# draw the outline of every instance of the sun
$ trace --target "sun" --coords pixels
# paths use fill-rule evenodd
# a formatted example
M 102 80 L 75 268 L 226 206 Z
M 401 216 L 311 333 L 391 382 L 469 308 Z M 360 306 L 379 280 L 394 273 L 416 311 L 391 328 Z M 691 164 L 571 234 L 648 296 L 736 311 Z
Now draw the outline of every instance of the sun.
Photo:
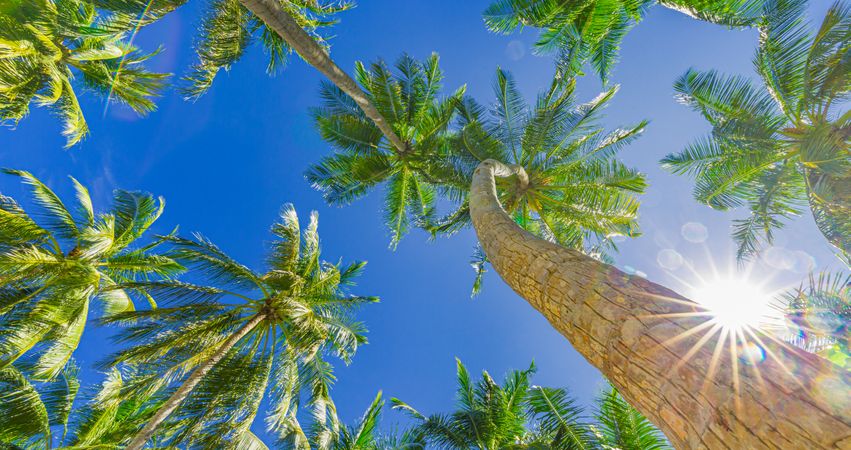
M 778 309 L 774 304 L 773 295 L 760 286 L 744 278 L 727 277 L 704 281 L 701 285 L 692 288 L 692 299 L 706 309 L 708 313 L 717 324 L 730 330 L 757 329 L 775 324 L 780 316 Z

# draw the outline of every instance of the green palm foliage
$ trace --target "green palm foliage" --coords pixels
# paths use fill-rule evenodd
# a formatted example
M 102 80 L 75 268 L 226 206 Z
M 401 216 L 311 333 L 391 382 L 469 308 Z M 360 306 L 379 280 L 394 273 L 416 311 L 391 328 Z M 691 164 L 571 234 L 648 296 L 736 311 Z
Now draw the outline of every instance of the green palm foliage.
M 851 369 L 851 348 L 849 344 L 851 337 L 851 275 L 839 273 L 821 273 L 817 275 L 811 274 L 807 282 L 798 288 L 783 294 L 781 300 L 785 307 L 785 315 L 790 333 L 787 339 L 792 343 L 809 351 L 822 355 L 838 365 Z
M 96 391 L 85 391 L 75 406 L 70 420 L 69 429 L 60 442 L 61 448 L 78 449 L 96 448 L 117 449 L 121 441 L 133 432 L 154 414 L 156 406 L 160 405 L 165 399 L 153 392 L 144 392 L 128 396 L 124 388 L 132 380 L 137 371 L 126 368 L 123 370 L 111 369 Z
M 412 430 L 429 444 L 442 449 L 472 449 L 491 450 L 511 448 L 584 449 L 617 448 L 624 450 L 645 450 L 669 448 L 663 436 L 642 416 L 628 405 L 613 389 L 598 399 L 598 425 L 592 424 L 573 398 L 564 389 L 550 388 L 531 385 L 530 378 L 535 372 L 534 364 L 524 371 L 511 371 L 500 385 L 485 371 L 480 379 L 474 383 L 462 362 L 457 361 L 457 410 L 449 414 L 424 415 L 400 400 L 393 398 L 393 407 L 407 413 L 419 424 Z
M 631 28 L 643 19 L 648 8 L 656 4 L 656 0 L 496 0 L 484 11 L 484 19 L 487 26 L 493 32 L 508 34 L 522 27 L 534 27 L 542 30 L 535 44 L 535 51 L 542 54 L 555 54 L 558 77 L 567 81 L 582 73 L 583 66 L 588 63 L 605 82 L 617 60 L 622 41 Z M 751 26 L 759 16 L 762 0 L 659 0 L 658 4 L 681 12 L 698 19 L 733 27 Z
M 610 388 L 597 398 L 594 430 L 602 449 L 640 450 L 666 450 L 671 448 L 664 436 L 653 424 L 628 404 L 614 387 Z
M 49 448 L 52 441 L 54 429 L 62 429 L 60 436 L 64 437 L 68 428 L 73 405 L 80 389 L 80 385 L 77 376 L 78 369 L 73 362 L 69 362 L 53 380 L 40 382 L 34 381 L 28 374 L 12 365 L 0 369 L 0 414 L 4 418 L 0 423 L 0 448 L 4 445 L 13 445 L 23 448 Z
M 316 213 L 312 214 L 308 226 L 301 231 L 295 210 L 287 204 L 272 231 L 276 238 L 268 258 L 268 271 L 260 274 L 230 258 L 223 251 L 199 235 L 194 239 L 170 238 L 173 257 L 189 266 L 205 283 L 164 282 L 138 283 L 161 298 L 159 309 L 123 313 L 108 317 L 103 322 L 123 325 L 117 340 L 124 347 L 103 363 L 108 366 L 127 364 L 140 368 L 141 373 L 122 389 L 123 395 L 145 395 L 159 403 L 194 375 L 193 371 L 223 350 L 224 354 L 154 434 L 158 444 L 194 448 L 249 448 L 241 445 L 253 439 L 249 429 L 264 405 L 268 430 L 289 446 L 306 449 L 309 441 L 298 420 L 303 391 L 307 394 L 306 408 L 322 430 L 315 439 L 328 443 L 339 428 L 330 391 L 335 378 L 327 354 L 349 362 L 359 345 L 366 343 L 364 326 L 353 318 L 353 310 L 365 303 L 376 302 L 375 298 L 350 295 L 347 291 L 366 263 L 358 262 L 345 267 L 321 261 Z M 229 338 L 246 332 L 231 348 L 224 347 Z
M 127 388 L 139 375 L 139 371 L 126 367 L 121 370 L 114 368 L 109 371 L 97 390 L 80 389 L 76 366 L 69 365 L 60 378 L 48 383 L 34 384 L 32 390 L 27 387 L 14 391 L 17 386 L 4 380 L 5 384 L 0 384 L 0 389 L 10 388 L 9 392 L 0 392 L 0 398 L 12 400 L 0 407 L 0 411 L 9 412 L 14 420 L 7 421 L 0 425 L 0 444 L 14 445 L 24 448 L 50 448 L 54 446 L 68 450 L 101 449 L 120 449 L 123 441 L 153 416 L 157 408 L 165 402 L 164 391 L 145 391 L 127 392 Z M 248 432 L 248 438 L 260 443 L 260 439 Z M 56 432 L 58 426 L 62 427 L 61 434 Z M 155 441 L 154 448 L 159 447 Z
M 847 256 L 851 249 L 851 155 L 848 144 L 851 133 L 851 117 L 844 107 L 851 85 L 850 57 L 851 39 L 851 10 L 847 3 L 837 2 L 831 7 L 815 34 L 811 34 L 804 20 L 806 2 L 788 0 L 772 0 L 766 4 L 766 14 L 760 25 L 761 41 L 754 62 L 763 84 L 756 85 L 746 78 L 723 76 L 714 71 L 687 71 L 675 84 L 680 100 L 702 114 L 714 126 L 711 135 L 690 145 L 680 153 L 667 156 L 661 163 L 676 174 L 686 174 L 696 179 L 695 198 L 711 207 L 724 210 L 745 205 L 750 209 L 750 217 L 735 222 L 733 236 L 739 246 L 738 257 L 745 258 L 758 252 L 763 242 L 773 242 L 773 231 L 783 226 L 784 220 L 799 214 L 803 205 L 808 203 L 819 229 L 828 241 Z
M 5 171 L 19 177 L 32 188 L 35 205 L 40 209 L 37 215 L 28 215 L 11 197 L 0 197 L 0 370 L 7 369 L 26 354 L 32 376 L 37 379 L 51 379 L 59 374 L 78 345 L 86 325 L 93 300 L 108 315 L 134 310 L 134 303 L 131 296 L 154 303 L 151 297 L 139 289 L 122 289 L 118 285 L 139 280 L 169 278 L 182 271 L 183 267 L 171 258 L 151 252 L 158 242 L 137 247 L 140 238 L 163 212 L 164 200 L 145 193 L 118 190 L 114 192 L 113 208 L 107 213 L 95 214 L 88 190 L 72 178 L 76 194 L 76 209 L 70 210 L 52 190 L 28 172 L 12 170 Z
M 454 104 L 463 96 L 463 87 L 447 98 L 439 98 L 443 75 L 439 68 L 437 54 L 433 55 L 421 63 L 406 55 L 397 60 L 395 74 L 382 62 L 373 63 L 369 68 L 357 62 L 355 77 L 379 112 L 387 119 L 405 145 L 405 151 L 401 152 L 390 144 L 373 122 L 369 120 L 353 101 L 334 85 L 324 82 L 320 91 L 324 104 L 313 111 L 314 120 L 323 138 L 334 147 L 335 153 L 310 168 L 306 175 L 309 182 L 323 193 L 328 204 L 339 205 L 350 203 L 381 183 L 386 183 L 384 220 L 391 233 L 391 247 L 395 247 L 412 225 L 426 223 L 434 217 L 437 192 L 448 180 L 440 177 L 448 169 L 443 159 L 448 129 L 454 113 Z
M 432 231 L 436 233 L 451 233 L 470 223 L 469 210 L 465 200 L 469 181 L 476 166 L 485 159 L 495 159 L 505 164 L 521 166 L 528 177 L 528 184 L 515 177 L 497 180 L 498 195 L 503 206 L 520 226 L 535 234 L 565 246 L 601 256 L 616 248 L 612 236 L 637 236 L 638 202 L 634 195 L 643 192 L 646 185 L 643 175 L 616 159 L 617 153 L 641 134 L 648 122 L 644 121 L 632 126 L 605 132 L 599 123 L 602 111 L 617 91 L 617 85 L 587 103 L 576 105 L 572 82 L 562 86 L 555 85 L 548 91 L 539 95 L 536 104 L 531 108 L 525 103 L 509 73 L 498 69 L 494 87 L 496 101 L 489 110 L 467 97 L 458 104 L 459 128 L 449 144 L 452 149 L 451 163 L 457 178 L 463 179 L 461 191 L 452 186 L 445 188 L 451 199 L 460 201 L 460 208 L 435 223 Z M 478 275 L 474 291 L 480 286 L 480 277 L 484 270 L 484 255 L 479 251 L 473 263 Z
M 240 59 L 250 45 L 255 42 L 259 42 L 268 55 L 267 73 L 274 74 L 284 67 L 292 50 L 285 40 L 267 26 L 237 0 L 215 0 L 209 4 L 207 13 L 200 27 L 200 34 L 196 47 L 198 59 L 187 78 L 191 85 L 184 91 L 191 97 L 198 97 L 208 90 L 217 74 L 222 69 L 227 70 Z M 325 41 L 318 30 L 335 24 L 334 15 L 351 8 L 354 3 L 338 0 L 297 0 L 281 2 L 281 7 L 318 42 L 324 45 Z
M 22 0 L 3 3 L 0 7 L 0 121 L 14 125 L 28 114 L 30 104 L 50 106 L 64 122 L 63 134 L 67 139 L 67 147 L 76 144 L 88 134 L 88 127 L 75 90 L 81 84 L 73 80 L 79 77 L 84 87 L 105 97 L 110 101 L 119 101 L 142 115 L 156 109 L 151 97 L 158 96 L 168 75 L 146 71 L 142 63 L 154 54 L 145 53 L 132 46 L 127 38 L 132 26 L 126 21 L 110 15 L 102 16 L 93 4 L 84 0 Z
M 186 77 L 189 84 L 183 91 L 189 98 L 196 98 L 202 95 L 209 89 L 220 70 L 227 70 L 240 59 L 253 43 L 259 43 L 268 55 L 267 72 L 272 76 L 285 66 L 292 50 L 285 40 L 267 26 L 237 0 L 213 0 L 207 3 L 206 13 L 201 22 L 195 48 L 198 59 Z M 337 21 L 333 16 L 354 6 L 352 2 L 345 0 L 289 0 L 281 3 L 281 7 L 319 43 L 325 45 L 326 41 L 318 30 L 334 25 Z M 96 0 L 103 8 L 138 17 L 142 24 L 150 23 L 184 3 L 185 0 L 156 0 L 152 2 L 145 0 Z
M 424 449 L 424 444 L 415 433 L 409 432 L 385 434 L 379 431 L 382 410 L 385 404 L 380 391 L 364 414 L 355 424 L 347 426 L 341 426 L 338 432 L 334 434 L 330 443 L 314 442 L 313 448 L 320 449 L 343 450 L 400 450 L 407 449 L 411 450 Z

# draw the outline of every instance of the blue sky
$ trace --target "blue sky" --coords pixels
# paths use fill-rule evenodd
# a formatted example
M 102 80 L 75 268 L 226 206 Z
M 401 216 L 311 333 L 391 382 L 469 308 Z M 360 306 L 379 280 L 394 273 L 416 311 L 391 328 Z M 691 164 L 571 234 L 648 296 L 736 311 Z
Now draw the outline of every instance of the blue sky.
M 418 230 L 406 237 L 395 252 L 388 250 L 389 234 L 380 223 L 381 192 L 343 208 L 328 208 L 303 179 L 304 169 L 330 151 L 313 127 L 307 109 L 318 104 L 319 73 L 295 57 L 283 73 L 268 78 L 263 54 L 256 46 L 229 73 L 221 73 L 210 92 L 195 102 L 186 102 L 173 90 L 158 101 L 159 110 L 144 119 L 114 105 L 104 114 L 103 102 L 87 94 L 82 101 L 93 134 L 80 146 L 64 151 L 59 122 L 47 110 L 37 108 L 14 130 L 0 129 L 0 164 L 33 172 L 62 194 L 72 195 L 66 175 L 72 175 L 91 188 L 96 204 L 106 207 L 114 187 L 147 191 L 166 197 L 167 207 L 155 231 L 166 232 L 178 223 L 184 233 L 199 231 L 246 264 L 261 270 L 268 230 L 283 203 L 293 202 L 304 219 L 310 210 L 318 210 L 324 255 L 330 260 L 369 260 L 357 293 L 381 296 L 382 303 L 365 308 L 360 316 L 369 327 L 370 344 L 361 349 L 350 367 L 338 365 L 335 397 L 343 420 L 350 421 L 360 415 L 379 389 L 428 413 L 449 410 L 454 396 L 454 356 L 463 360 L 474 374 L 485 368 L 498 378 L 511 368 L 525 368 L 533 358 L 539 368 L 535 384 L 567 387 L 584 402 L 590 402 L 602 385 L 599 373 L 491 271 L 482 294 L 473 301 L 468 297 L 474 273 L 468 263 L 476 239 L 471 230 L 432 243 Z M 751 75 L 756 31 L 729 31 L 656 6 L 628 36 L 612 80 L 622 87 L 606 114 L 609 127 L 651 120 L 645 135 L 622 153 L 623 159 L 646 173 L 650 183 L 641 211 L 642 237 L 622 243 L 617 265 L 686 293 L 682 282 L 695 282 L 694 272 L 671 264 L 674 250 L 700 274 L 736 269 L 728 226 L 742 212 L 722 213 L 697 204 L 691 197 L 691 181 L 662 172 L 656 161 L 709 130 L 702 117 L 674 101 L 672 81 L 690 67 Z M 447 94 L 463 84 L 481 102 L 492 102 L 491 86 L 496 66 L 510 70 L 528 99 L 550 84 L 552 61 L 531 54 L 534 30 L 505 37 L 486 31 L 480 16 L 488 1 L 426 0 L 364 0 L 334 28 L 332 57 L 349 72 L 355 60 L 394 59 L 405 51 L 420 59 L 434 51 L 440 54 Z M 779 233 L 775 248 L 754 265 L 748 276 L 773 288 L 795 285 L 805 277 L 806 266 L 839 267 L 807 214 Z M 200 9 L 197 1 L 143 31 L 136 42 L 149 50 L 162 43 L 164 50 L 153 62 L 154 69 L 182 74 L 193 59 L 191 47 Z M 89 365 L 109 351 L 108 330 L 89 328 L 77 356 L 88 382 L 100 377 Z M 601 89 L 598 81 L 590 75 L 579 81 L 579 99 L 590 100 Z M 0 178 L 0 192 L 22 200 L 23 191 L 15 178 Z M 813 21 L 819 21 L 830 2 L 817 0 L 810 9 Z M 401 414 L 386 411 L 385 426 L 404 420 Z

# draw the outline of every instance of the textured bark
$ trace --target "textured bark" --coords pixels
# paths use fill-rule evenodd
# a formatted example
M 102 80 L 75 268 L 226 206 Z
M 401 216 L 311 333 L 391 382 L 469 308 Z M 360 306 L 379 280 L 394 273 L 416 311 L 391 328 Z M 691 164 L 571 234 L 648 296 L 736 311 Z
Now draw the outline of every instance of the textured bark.
M 688 335 L 681 334 L 708 321 L 706 317 L 670 316 L 702 311 L 697 304 L 666 288 L 639 277 L 633 277 L 581 253 L 538 238 L 516 225 L 498 203 L 494 178 L 515 175 L 519 169 L 489 159 L 480 164 L 473 177 L 470 199 L 471 215 L 479 240 L 492 265 L 510 287 L 541 313 L 593 365 L 601 371 L 634 407 L 656 424 L 677 448 L 746 449 L 851 449 L 851 379 L 833 365 L 819 357 L 761 336 L 761 346 L 767 354 L 764 361 L 747 364 L 747 358 L 730 358 L 731 346 L 726 340 L 716 347 L 717 335 L 701 341 L 708 327 Z M 714 352 L 720 357 L 716 370 L 711 369 Z
M 330 57 L 324 48 L 317 43 L 281 6 L 280 2 L 275 0 L 240 0 L 241 4 L 251 11 L 282 38 L 306 61 L 322 73 L 333 83 L 354 100 L 368 118 L 372 120 L 396 150 L 403 154 L 407 149 L 405 145 L 382 115 L 374 106 L 355 81 L 344 72 Z
M 174 392 L 164 404 L 158 409 L 156 413 L 133 438 L 125 450 L 140 450 L 152 436 L 156 430 L 168 417 L 186 398 L 194 388 L 204 377 L 230 350 L 240 340 L 266 318 L 265 314 L 258 314 L 234 334 L 230 336 L 214 354 L 203 364 L 195 369 L 178 390 Z

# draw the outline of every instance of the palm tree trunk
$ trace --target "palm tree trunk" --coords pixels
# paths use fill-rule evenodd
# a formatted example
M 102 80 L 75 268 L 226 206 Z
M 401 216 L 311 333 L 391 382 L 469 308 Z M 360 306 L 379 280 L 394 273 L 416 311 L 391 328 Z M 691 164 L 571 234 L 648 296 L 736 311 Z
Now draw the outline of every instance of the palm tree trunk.
M 766 353 L 763 361 L 757 350 L 746 354 L 737 350 L 747 332 L 737 339 L 695 313 L 703 311 L 697 304 L 664 287 L 638 277 L 631 276 L 579 252 L 545 241 L 520 228 L 503 210 L 497 198 L 494 178 L 517 175 L 523 168 L 506 166 L 490 159 L 479 164 L 472 179 L 470 202 L 472 219 L 481 244 L 493 266 L 509 286 L 539 311 L 586 359 L 606 376 L 630 403 L 657 425 L 677 448 L 795 448 L 820 449 L 851 448 L 851 376 L 821 358 L 757 333 L 757 344 Z
M 159 426 L 186 398 L 194 388 L 215 365 L 232 349 L 235 344 L 266 318 L 265 314 L 256 314 L 249 322 L 228 338 L 214 354 L 205 362 L 194 370 L 177 391 L 175 391 L 156 413 L 133 438 L 125 450 L 140 450 L 151 437 Z
M 240 0 L 241 4 L 253 13 L 282 38 L 306 61 L 322 73 L 333 83 L 355 101 L 369 119 L 373 121 L 380 130 L 398 152 L 405 153 L 407 149 L 405 145 L 386 120 L 370 101 L 355 81 L 339 68 L 326 51 L 307 33 L 299 25 L 281 6 L 277 0 Z

